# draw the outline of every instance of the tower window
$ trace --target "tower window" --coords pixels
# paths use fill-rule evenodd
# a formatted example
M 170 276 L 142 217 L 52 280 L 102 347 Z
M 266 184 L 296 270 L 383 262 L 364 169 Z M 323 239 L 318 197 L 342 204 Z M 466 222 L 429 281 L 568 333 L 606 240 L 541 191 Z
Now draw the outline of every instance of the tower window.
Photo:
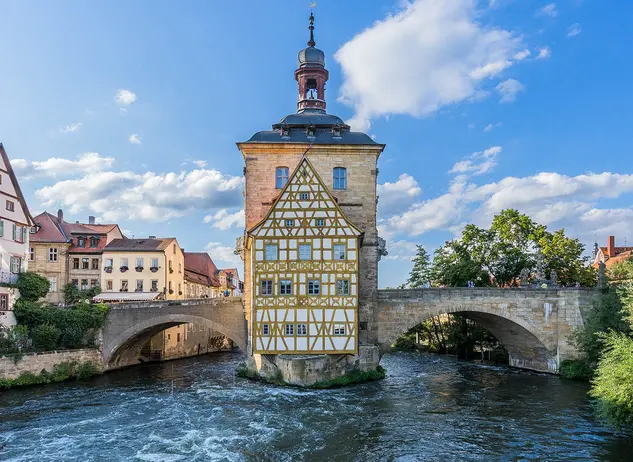
M 283 188 L 288 181 L 289 175 L 289 169 L 286 167 L 277 167 L 276 170 L 276 188 L 279 189 Z
M 342 167 L 335 167 L 333 171 L 333 188 L 339 190 L 345 190 L 347 185 L 347 179 L 346 168 Z

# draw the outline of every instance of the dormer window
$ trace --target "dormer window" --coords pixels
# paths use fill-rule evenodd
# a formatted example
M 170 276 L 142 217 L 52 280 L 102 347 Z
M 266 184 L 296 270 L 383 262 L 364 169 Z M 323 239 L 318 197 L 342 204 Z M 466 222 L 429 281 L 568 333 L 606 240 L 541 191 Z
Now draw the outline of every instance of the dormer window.
M 307 136 L 310 137 L 315 137 L 316 135 L 316 129 L 315 125 L 309 125 L 306 130 Z
M 341 126 L 338 124 L 337 124 L 332 127 L 332 131 L 333 137 L 338 138 L 342 137 L 341 136 Z
M 281 131 L 281 136 L 284 137 L 289 137 L 290 135 L 290 127 L 287 125 L 283 125 Z
M 95 237 L 91 237 L 90 240 L 90 247 L 93 248 L 97 247 L 98 245 L 99 239 Z
M 77 246 L 82 248 L 85 247 L 85 238 L 83 237 L 78 237 L 77 242 Z

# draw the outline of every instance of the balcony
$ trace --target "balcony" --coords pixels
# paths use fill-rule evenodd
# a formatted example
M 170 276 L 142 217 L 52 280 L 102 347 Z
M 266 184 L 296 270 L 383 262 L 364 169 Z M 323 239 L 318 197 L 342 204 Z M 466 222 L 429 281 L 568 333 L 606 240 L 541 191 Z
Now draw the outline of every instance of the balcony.
M 6 271 L 0 271 L 0 284 L 13 284 L 17 283 L 18 278 L 19 274 Z

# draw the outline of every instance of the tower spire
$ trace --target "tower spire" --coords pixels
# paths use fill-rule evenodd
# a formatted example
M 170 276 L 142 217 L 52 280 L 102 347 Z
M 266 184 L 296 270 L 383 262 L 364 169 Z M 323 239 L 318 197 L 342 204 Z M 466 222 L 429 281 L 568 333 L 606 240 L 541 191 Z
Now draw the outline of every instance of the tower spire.
M 316 43 L 315 44 L 314 35 L 314 17 L 312 11 L 311 12 L 309 19 L 310 38 L 307 44 L 310 47 L 314 47 Z

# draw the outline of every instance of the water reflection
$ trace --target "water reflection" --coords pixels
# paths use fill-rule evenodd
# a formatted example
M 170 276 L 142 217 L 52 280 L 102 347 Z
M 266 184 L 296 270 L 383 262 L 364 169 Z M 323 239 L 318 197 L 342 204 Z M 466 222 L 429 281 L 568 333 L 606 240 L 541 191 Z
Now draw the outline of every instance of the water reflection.
M 364 460 L 628 460 L 633 450 L 633 434 L 614 434 L 592 419 L 586 384 L 563 381 L 551 376 L 519 372 L 505 368 L 482 366 L 443 357 L 410 353 L 393 354 L 382 359 L 389 376 L 383 381 L 344 389 L 313 391 L 269 386 L 238 379 L 232 374 L 241 357 L 231 353 L 126 369 L 87 381 L 10 391 L 0 394 L 0 445 L 6 444 L 0 459 L 16 461 L 201 460 Z

